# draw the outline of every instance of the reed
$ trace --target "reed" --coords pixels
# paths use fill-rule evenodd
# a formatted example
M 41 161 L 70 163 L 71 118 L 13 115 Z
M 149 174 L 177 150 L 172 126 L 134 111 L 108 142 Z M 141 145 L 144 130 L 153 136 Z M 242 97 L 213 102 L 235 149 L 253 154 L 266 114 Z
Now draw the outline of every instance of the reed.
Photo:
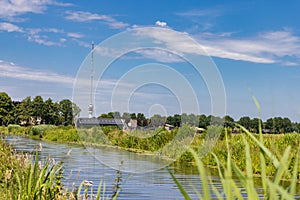
M 194 150 L 190 148 L 189 151 L 191 153 L 195 160 L 201 182 L 202 191 L 196 191 L 198 198 L 207 200 L 212 199 L 216 199 L 220 200 L 227 199 L 244 199 L 245 197 L 238 185 L 238 181 L 246 191 L 247 199 L 255 200 L 256 199 L 294 199 L 296 196 L 296 190 L 300 174 L 299 171 L 299 145 L 295 156 L 290 154 L 291 150 L 291 146 L 286 147 L 282 155 L 279 156 L 274 154 L 264 143 L 264 139 L 261 133 L 258 137 L 243 127 L 238 125 L 244 132 L 242 136 L 242 143 L 244 148 L 243 152 L 244 156 L 245 168 L 239 168 L 232 158 L 232 153 L 226 134 L 227 155 L 226 162 L 221 162 L 219 158 L 215 153 L 211 153 L 215 160 L 222 185 L 221 189 L 215 187 L 212 180 L 209 175 L 204 163 L 200 158 L 198 153 Z M 251 151 L 249 143 L 254 143 L 260 151 L 255 156 L 259 158 L 260 162 L 260 168 L 261 174 L 260 179 L 262 183 L 263 197 L 258 194 L 254 182 L 252 156 L 253 152 Z M 184 188 L 172 173 L 173 172 L 169 171 L 174 181 L 184 198 L 188 200 L 191 198 Z M 272 165 L 275 170 L 274 176 L 267 176 L 267 165 Z M 237 182 L 233 180 L 234 176 L 237 180 Z

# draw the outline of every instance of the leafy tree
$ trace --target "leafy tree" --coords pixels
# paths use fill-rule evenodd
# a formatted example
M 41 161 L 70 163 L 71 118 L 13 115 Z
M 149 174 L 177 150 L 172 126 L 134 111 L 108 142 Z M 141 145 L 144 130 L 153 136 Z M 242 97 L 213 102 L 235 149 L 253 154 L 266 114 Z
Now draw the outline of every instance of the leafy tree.
M 114 113 L 113 111 L 113 118 L 117 119 L 121 119 L 121 115 L 120 112 L 115 111 Z
M 73 105 L 71 101 L 67 99 L 66 99 L 59 101 L 59 114 L 60 112 L 61 121 L 63 125 L 71 125 L 73 122 L 73 116 L 72 109 Z
M 275 128 L 273 118 L 269 118 L 269 120 L 268 118 L 264 124 L 265 128 L 266 129 L 267 129 L 274 133 L 275 133 Z
M 31 121 L 31 117 L 33 114 L 31 98 L 29 95 L 28 97 L 24 98 L 21 102 L 21 103 L 17 105 L 16 109 L 17 123 L 21 123 L 22 121 L 22 125 L 24 122 L 24 125 L 29 125 Z
M 259 131 L 259 125 L 263 125 L 262 121 L 258 118 L 254 118 L 250 120 L 250 130 L 253 132 L 258 133 Z
M 32 109 L 32 114 L 34 118 L 34 123 L 36 123 L 37 117 L 41 117 L 43 121 L 44 117 L 45 119 L 46 112 L 43 99 L 41 96 L 36 96 L 31 103 Z
M 13 120 L 10 114 L 12 113 L 10 113 L 13 109 L 13 104 L 11 99 L 8 94 L 4 92 L 0 92 L 0 125 L 6 125 L 11 121 Z
M 164 117 L 158 114 L 153 115 L 150 119 L 151 123 L 149 124 L 153 127 L 157 127 L 162 126 L 165 124 L 166 118 L 167 117 Z
M 101 119 L 106 118 L 113 118 L 112 115 L 110 115 L 106 113 L 103 113 L 99 116 L 98 117 L 99 119 L 103 118 Z
M 130 116 L 130 118 L 135 120 L 136 119 L 137 119 L 136 113 L 131 113 Z
M 210 124 L 210 120 L 207 116 L 206 118 L 206 115 L 203 114 L 199 116 L 199 123 L 198 127 L 203 128 L 207 128 Z
M 129 123 L 131 118 L 131 117 L 130 113 L 126 112 L 124 112 L 122 116 L 122 117 L 125 121 L 125 123 Z
M 224 121 L 221 117 L 217 116 L 213 116 L 211 115 L 207 117 L 210 119 L 210 124 L 213 126 L 223 126 L 224 125 Z
M 224 127 L 225 127 L 228 128 L 226 127 L 234 128 L 234 119 L 228 115 L 227 114 L 224 118 Z
M 181 125 L 181 121 L 182 123 L 181 119 L 181 115 L 177 114 L 175 114 L 175 115 L 167 117 L 166 123 L 172 125 L 176 127 L 180 127 Z
M 147 119 L 146 118 L 143 113 L 138 113 L 137 116 L 137 125 L 140 126 L 144 127 L 148 125 Z
M 241 117 L 238 122 L 239 124 L 243 126 L 247 129 L 251 129 L 250 128 L 251 121 L 250 123 L 251 120 L 250 117 L 246 116 L 242 117 Z
M 195 126 L 198 127 L 199 121 L 199 117 L 194 114 L 189 114 L 188 117 L 188 122 L 191 126 Z
M 46 124 L 53 124 L 57 125 L 61 124 L 59 112 L 59 104 L 55 103 L 53 103 L 51 98 L 48 98 L 44 103 L 44 109 L 46 113 L 45 114 L 43 119 Z

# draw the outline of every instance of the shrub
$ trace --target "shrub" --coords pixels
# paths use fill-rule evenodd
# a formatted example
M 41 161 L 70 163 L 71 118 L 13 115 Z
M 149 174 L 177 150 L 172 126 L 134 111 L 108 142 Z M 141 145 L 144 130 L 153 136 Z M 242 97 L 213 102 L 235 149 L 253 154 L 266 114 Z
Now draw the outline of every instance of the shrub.
M 19 132 L 21 128 L 21 126 L 19 125 L 13 124 L 9 124 L 7 128 L 9 134 L 10 133 L 14 133 L 14 134 Z
M 39 125 L 31 127 L 30 131 L 30 135 L 37 136 L 39 136 L 41 139 L 43 136 L 45 131 L 50 129 L 54 129 L 56 127 L 53 125 Z

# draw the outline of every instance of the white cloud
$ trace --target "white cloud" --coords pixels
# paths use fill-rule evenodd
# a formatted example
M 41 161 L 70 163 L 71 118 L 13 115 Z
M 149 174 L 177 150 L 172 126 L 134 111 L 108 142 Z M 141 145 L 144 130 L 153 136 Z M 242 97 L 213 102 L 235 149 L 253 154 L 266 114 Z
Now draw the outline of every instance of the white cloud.
M 162 43 L 167 47 L 175 52 L 190 53 L 202 55 L 206 55 L 235 60 L 239 60 L 257 63 L 278 63 L 282 64 L 286 63 L 290 65 L 292 63 L 286 61 L 287 57 L 293 57 L 300 61 L 300 38 L 287 31 L 282 31 L 264 32 L 250 38 L 235 39 L 229 34 L 221 35 L 207 34 L 200 34 L 192 36 L 198 41 L 199 45 L 192 44 L 183 37 L 185 35 L 191 36 L 187 33 L 173 31 L 172 29 L 166 28 L 158 30 L 156 29 L 144 27 L 137 30 L 138 34 L 155 39 L 157 42 Z
M 198 10 L 196 9 L 190 10 L 183 12 L 176 13 L 176 15 L 186 17 L 217 17 L 221 15 L 222 11 L 220 8 L 218 9 L 198 9 Z
M 62 75 L 55 73 L 55 72 L 32 69 L 20 66 L 10 63 L 2 61 L 0 61 L 0 77 L 12 78 L 15 79 L 32 81 L 45 82 L 55 83 L 60 84 L 64 84 L 69 87 L 72 87 L 74 79 L 75 78 L 63 75 Z
M 167 23 L 162 21 L 156 21 L 155 25 L 162 27 L 166 27 L 167 25 Z
M 33 13 L 37 14 L 42 13 L 46 10 L 48 5 L 63 6 L 69 6 L 72 4 L 66 3 L 62 3 L 52 0 L 5 0 L 1 0 L 0 3 L 0 18 L 6 19 L 9 20 L 15 20 L 15 17 L 28 13 Z
M 80 11 L 68 11 L 66 12 L 66 16 L 65 18 L 72 21 L 81 22 L 86 22 L 97 21 L 102 22 L 106 24 L 111 28 L 117 29 L 122 28 L 124 28 L 130 26 L 126 23 L 118 21 L 110 16 L 108 15 L 102 15 L 88 12 Z
M 0 31 L 15 32 L 23 32 L 23 29 L 20 27 L 16 25 L 9 23 L 3 22 L 1 23 L 0 24 Z
M 176 55 L 173 53 L 169 52 L 159 49 L 152 49 L 148 48 L 150 49 L 145 49 L 137 50 L 136 52 L 140 54 L 145 58 L 153 59 L 160 62 L 169 63 L 180 62 L 184 62 L 184 60 L 179 57 L 181 55 Z
M 66 36 L 68 36 L 72 38 L 76 38 L 76 39 L 84 37 L 83 36 L 83 35 L 79 33 L 70 32 L 66 34 L 68 35 Z
M 26 36 L 27 36 L 28 41 L 29 41 L 48 46 L 63 46 L 63 42 L 64 43 L 68 41 L 67 37 L 71 39 L 77 43 L 82 43 L 76 39 L 78 39 L 84 37 L 84 35 L 79 33 L 71 32 L 67 32 L 62 29 L 50 28 L 29 28 L 24 31 Z M 54 38 L 57 38 L 55 42 Z M 80 44 L 79 44 L 81 46 L 85 46 Z

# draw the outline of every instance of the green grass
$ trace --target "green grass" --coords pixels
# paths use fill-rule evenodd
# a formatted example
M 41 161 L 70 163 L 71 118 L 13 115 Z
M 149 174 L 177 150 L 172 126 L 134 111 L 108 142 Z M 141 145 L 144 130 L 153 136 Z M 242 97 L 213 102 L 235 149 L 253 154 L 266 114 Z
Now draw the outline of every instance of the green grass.
M 26 155 L 22 155 L 16 156 L 12 149 L 5 144 L 1 139 L 0 142 L 0 146 L 1 150 L 0 157 L 1 163 L 0 172 L 0 199 L 19 199 L 24 200 L 39 199 L 64 199 L 62 185 L 61 181 L 62 165 L 59 163 L 51 163 L 49 158 L 45 163 L 39 163 L 37 154 L 34 162 Z
M 298 145 L 296 149 L 296 155 L 291 154 L 292 149 L 291 146 L 287 146 L 281 155 L 274 154 L 264 143 L 264 139 L 261 133 L 258 137 L 244 128 L 240 126 L 243 130 L 245 134 L 242 135 L 243 157 L 241 158 L 245 164 L 245 168 L 240 168 L 232 158 L 233 153 L 232 152 L 227 137 L 225 141 L 227 146 L 226 148 L 227 152 L 226 162 L 222 162 L 216 154 L 212 152 L 211 154 L 216 163 L 220 179 L 222 184 L 221 189 L 215 187 L 209 175 L 204 163 L 200 158 L 198 153 L 192 149 L 189 150 L 195 160 L 201 182 L 202 191 L 196 191 L 198 198 L 208 200 L 216 197 L 220 200 L 227 199 L 244 199 L 244 198 L 238 185 L 233 179 L 234 176 L 244 189 L 245 188 L 248 199 L 261 199 L 256 190 L 256 185 L 254 184 L 253 167 L 253 163 L 252 156 L 258 157 L 260 164 L 259 166 L 261 174 L 260 178 L 261 180 L 263 191 L 263 199 L 268 199 L 272 200 L 279 199 L 294 199 L 295 195 L 299 195 L 296 190 L 300 174 L 299 167 L 299 153 L 300 149 Z M 185 199 L 190 200 L 191 198 L 184 188 L 172 173 L 170 172 L 171 176 Z M 271 164 L 275 171 L 274 176 L 267 176 L 267 167 Z M 258 153 L 251 151 L 249 143 L 254 143 L 259 150 Z
M 186 147 L 192 140 L 191 147 L 199 154 L 205 154 L 202 147 L 207 134 L 213 135 L 220 131 L 220 127 L 210 127 L 207 131 L 202 134 L 196 134 L 195 138 L 181 134 L 180 130 L 186 130 L 182 132 L 189 133 L 189 127 L 185 127 L 168 131 L 163 128 L 159 128 L 152 131 L 148 130 L 138 130 L 130 132 L 125 132 L 115 127 L 95 127 L 88 129 L 76 129 L 71 126 L 55 126 L 41 125 L 30 127 L 21 127 L 13 125 L 9 129 L 13 134 L 29 136 L 35 138 L 40 138 L 44 140 L 71 143 L 81 143 L 92 146 L 105 145 L 116 146 L 130 151 L 141 152 L 155 153 L 169 159 L 175 159 L 178 161 L 174 164 L 195 164 L 195 159 L 189 151 L 186 151 Z M 251 153 L 251 162 L 253 170 L 253 174 L 262 175 L 259 156 L 260 150 L 255 141 L 250 139 L 250 135 L 236 134 L 230 134 L 230 129 L 227 129 L 228 133 L 228 141 L 225 140 L 225 129 L 222 129 L 221 136 L 212 149 L 212 152 L 216 155 L 221 163 L 226 163 L 228 155 L 227 152 L 227 142 L 231 153 L 231 158 L 239 168 L 245 171 L 246 167 L 246 163 L 244 151 L 244 136 L 248 141 L 249 146 Z M 283 154 L 287 146 L 297 147 L 300 146 L 300 134 L 293 133 L 287 134 L 262 134 L 263 141 L 262 142 L 273 154 L 279 157 Z M 217 168 L 217 162 L 212 154 L 208 154 L 201 159 L 204 165 Z M 265 172 L 267 176 L 271 176 L 275 175 L 275 169 L 270 160 L 266 160 L 266 167 Z M 297 152 L 297 148 L 292 148 L 290 154 L 293 162 Z M 252 134 L 254 138 L 259 138 L 260 134 Z M 3 132 L 8 132 L 8 128 L 2 127 Z

